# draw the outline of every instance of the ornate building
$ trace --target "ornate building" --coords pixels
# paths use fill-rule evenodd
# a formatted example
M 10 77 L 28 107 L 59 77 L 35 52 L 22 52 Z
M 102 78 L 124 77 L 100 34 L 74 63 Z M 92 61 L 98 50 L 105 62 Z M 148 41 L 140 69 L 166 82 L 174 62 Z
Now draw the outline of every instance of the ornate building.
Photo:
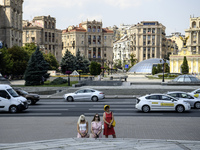
M 190 28 L 185 30 L 185 33 L 186 37 L 189 37 L 187 44 L 188 50 L 192 52 L 192 54 L 200 54 L 200 17 L 195 17 L 197 18 L 193 17 L 194 18 L 190 17 Z
M 79 24 L 79 26 L 69 26 L 65 31 L 64 29 L 62 33 L 63 51 L 63 55 L 65 54 L 66 50 L 68 50 L 74 55 L 76 55 L 77 51 L 79 50 L 82 56 L 89 59 L 91 61 L 96 61 L 103 64 L 106 63 L 110 64 L 113 60 L 113 31 L 108 29 L 109 28 L 102 28 L 102 22 L 97 21 L 93 20 L 95 21 L 86 21 Z
M 23 21 L 23 45 L 25 45 L 27 43 L 34 43 L 39 46 L 44 53 L 52 53 L 56 58 L 58 62 L 61 62 L 62 56 L 62 31 L 57 29 L 56 28 L 56 19 L 50 16 L 37 16 L 31 21 Z
M 0 0 L 0 41 L 2 41 L 4 45 L 8 47 L 9 48 L 13 46 L 14 45 L 22 46 L 22 12 L 23 14 L 22 10 L 23 0 Z

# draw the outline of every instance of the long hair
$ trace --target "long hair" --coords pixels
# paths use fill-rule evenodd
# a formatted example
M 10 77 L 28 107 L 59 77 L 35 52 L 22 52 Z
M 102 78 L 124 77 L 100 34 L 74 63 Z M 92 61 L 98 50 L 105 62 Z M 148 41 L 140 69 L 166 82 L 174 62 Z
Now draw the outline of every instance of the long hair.
M 94 116 L 92 121 L 95 121 L 95 116 L 98 115 L 98 121 L 100 121 L 100 117 L 98 113 L 97 112 Z
M 85 120 L 85 122 L 87 122 L 84 115 L 81 115 L 78 120 L 77 124 L 80 124 L 81 120 Z

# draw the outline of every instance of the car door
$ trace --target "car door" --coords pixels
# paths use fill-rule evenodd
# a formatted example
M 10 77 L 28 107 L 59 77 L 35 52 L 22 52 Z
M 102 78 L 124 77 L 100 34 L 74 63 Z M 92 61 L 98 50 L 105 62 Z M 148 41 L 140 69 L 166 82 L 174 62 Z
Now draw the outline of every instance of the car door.
M 145 98 L 148 100 L 148 101 L 151 108 L 151 110 L 160 110 L 161 108 L 161 102 L 159 98 L 159 95 L 152 95 Z
M 84 99 L 84 90 L 79 90 L 74 93 L 74 98 L 75 100 Z
M 87 89 L 85 90 L 84 91 L 84 98 L 88 100 L 89 99 L 91 99 L 92 93 L 92 91 L 88 89 Z
M 4 90 L 0 90 L 0 109 L 1 111 L 5 111 L 8 110 L 8 109 L 10 105 L 10 99 L 9 101 L 10 97 L 9 94 Z
M 180 99 L 181 99 L 187 102 L 193 107 L 194 107 L 194 103 L 196 102 L 196 98 L 195 98 L 190 95 L 186 93 L 179 93 L 179 95 Z
M 177 101 L 171 97 L 170 97 L 166 95 L 160 95 L 161 105 L 162 110 L 175 110 L 176 103 Z

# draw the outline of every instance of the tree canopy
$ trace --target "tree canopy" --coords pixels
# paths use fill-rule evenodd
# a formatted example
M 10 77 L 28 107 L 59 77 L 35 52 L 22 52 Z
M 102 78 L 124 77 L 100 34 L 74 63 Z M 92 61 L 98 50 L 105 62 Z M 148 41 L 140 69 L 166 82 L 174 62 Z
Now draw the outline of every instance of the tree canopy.
M 44 78 L 47 78 L 48 76 L 47 72 L 49 67 L 49 65 L 45 60 L 42 53 L 39 49 L 39 47 L 37 47 L 35 52 L 34 52 L 29 60 L 26 71 L 25 72 L 25 85 L 39 85 L 43 84 L 44 80 Z
M 186 56 L 184 56 L 184 58 L 183 63 L 181 67 L 183 75 L 184 74 L 188 74 L 189 72 L 189 68 Z

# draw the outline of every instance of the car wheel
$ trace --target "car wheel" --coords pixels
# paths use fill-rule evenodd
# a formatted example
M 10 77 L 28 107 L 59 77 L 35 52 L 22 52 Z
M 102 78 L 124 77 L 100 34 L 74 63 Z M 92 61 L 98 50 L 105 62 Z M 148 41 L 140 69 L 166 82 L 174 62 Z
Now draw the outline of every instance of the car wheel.
M 33 100 L 29 99 L 27 99 L 27 101 L 28 105 L 32 105 L 33 104 Z
M 15 106 L 10 106 L 9 111 L 10 113 L 14 113 L 18 112 L 18 108 Z
M 67 99 L 67 101 L 71 102 L 74 101 L 72 96 L 68 96 Z
M 200 109 L 200 102 L 197 102 L 194 104 L 195 108 Z
M 184 110 L 184 106 L 180 105 L 179 104 L 176 108 L 176 111 L 180 113 L 184 112 L 185 108 Z
M 98 101 L 98 97 L 96 96 L 94 96 L 90 99 L 92 99 L 92 101 Z
M 150 107 L 148 105 L 144 105 L 142 108 L 142 111 L 146 113 L 150 111 Z

